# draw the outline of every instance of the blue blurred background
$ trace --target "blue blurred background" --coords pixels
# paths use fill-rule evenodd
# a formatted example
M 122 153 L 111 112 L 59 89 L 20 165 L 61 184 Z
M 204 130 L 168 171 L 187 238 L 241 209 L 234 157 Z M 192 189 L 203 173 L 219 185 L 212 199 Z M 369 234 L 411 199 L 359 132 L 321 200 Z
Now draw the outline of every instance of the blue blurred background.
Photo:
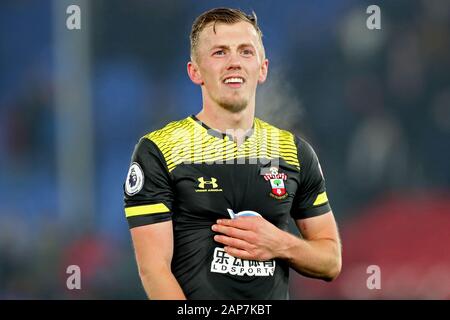
M 393 298 L 450 299 L 450 145 L 450 2 L 445 0 L 391 1 L 322 0 L 318 1 L 125 1 L 5 0 L 0 5 L 0 299 L 136 299 L 146 298 L 139 279 L 123 208 L 123 184 L 134 145 L 141 136 L 171 121 L 196 113 L 201 109 L 200 89 L 191 83 L 186 73 L 186 64 L 189 59 L 189 33 L 193 19 L 204 11 L 217 6 L 229 6 L 257 12 L 270 65 L 268 81 L 258 89 L 257 115 L 267 121 L 305 137 L 315 147 L 327 180 L 328 194 L 342 234 L 344 261 L 341 276 L 332 284 L 304 278 L 291 273 L 291 298 L 389 299 Z M 82 272 L 82 290 L 68 290 L 66 268 L 71 264 L 79 265 Z M 368 30 L 366 7 L 375 3 L 381 7 L 381 30 Z M 81 30 L 68 30 L 66 7 L 76 3 L 81 9 Z M 369 265 L 378 265 L 381 271 L 381 290 L 369 290 L 366 285 Z

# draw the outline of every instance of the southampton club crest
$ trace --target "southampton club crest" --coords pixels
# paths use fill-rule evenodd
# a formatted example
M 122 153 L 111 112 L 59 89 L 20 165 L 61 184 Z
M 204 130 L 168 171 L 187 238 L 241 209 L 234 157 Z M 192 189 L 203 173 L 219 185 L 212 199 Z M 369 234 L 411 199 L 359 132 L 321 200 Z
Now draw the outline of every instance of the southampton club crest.
M 142 189 L 144 182 L 144 176 L 141 168 L 138 163 L 134 162 L 133 162 L 130 167 L 128 173 L 125 183 L 125 190 L 128 195 L 131 196 L 137 193 Z
M 278 168 L 274 167 L 271 167 L 269 171 L 271 172 L 266 174 L 265 173 L 264 178 L 265 180 L 270 182 L 271 188 L 271 192 L 269 195 L 274 198 L 279 200 L 284 199 L 288 196 L 288 194 L 285 187 L 284 181 L 286 181 L 288 177 L 285 173 L 280 173 L 278 172 Z

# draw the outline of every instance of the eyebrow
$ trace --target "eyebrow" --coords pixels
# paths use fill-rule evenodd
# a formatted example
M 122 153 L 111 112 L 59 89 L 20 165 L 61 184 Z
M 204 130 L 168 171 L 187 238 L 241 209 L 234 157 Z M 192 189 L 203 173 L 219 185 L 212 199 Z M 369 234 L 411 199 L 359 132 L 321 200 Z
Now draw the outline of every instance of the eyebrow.
M 230 46 L 226 45 L 215 45 L 211 47 L 210 50 L 211 51 L 218 49 L 230 49 Z M 238 49 L 240 48 L 247 47 L 251 47 L 256 50 L 255 46 L 253 44 L 249 43 L 245 43 L 238 45 Z

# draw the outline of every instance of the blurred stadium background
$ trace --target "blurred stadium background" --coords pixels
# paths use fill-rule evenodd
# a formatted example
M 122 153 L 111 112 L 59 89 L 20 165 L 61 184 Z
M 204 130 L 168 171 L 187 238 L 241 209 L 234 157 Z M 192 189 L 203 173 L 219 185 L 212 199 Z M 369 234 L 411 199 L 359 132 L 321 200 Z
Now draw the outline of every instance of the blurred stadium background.
M 394 1 L 323 0 L 319 1 L 121 1 L 5 0 L 0 5 L 0 299 L 145 299 L 138 276 L 122 205 L 122 187 L 133 148 L 139 137 L 171 120 L 180 119 L 198 111 L 201 106 L 200 90 L 189 81 L 185 70 L 189 55 L 189 31 L 193 19 L 202 12 L 215 6 L 231 6 L 258 13 L 270 65 L 268 82 L 260 87 L 257 100 L 258 115 L 268 121 L 306 137 L 316 149 L 327 179 L 328 192 L 343 240 L 343 271 L 335 282 L 327 283 L 298 276 L 292 273 L 291 292 L 292 299 L 450 299 L 450 0 Z M 80 265 L 82 273 L 82 290 L 66 289 L 66 267 L 72 264 Z M 66 7 L 77 3 L 81 8 L 81 30 L 66 30 Z M 366 8 L 372 4 L 380 5 L 382 30 L 368 30 Z M 381 290 L 369 290 L 366 284 L 370 264 L 381 268 Z

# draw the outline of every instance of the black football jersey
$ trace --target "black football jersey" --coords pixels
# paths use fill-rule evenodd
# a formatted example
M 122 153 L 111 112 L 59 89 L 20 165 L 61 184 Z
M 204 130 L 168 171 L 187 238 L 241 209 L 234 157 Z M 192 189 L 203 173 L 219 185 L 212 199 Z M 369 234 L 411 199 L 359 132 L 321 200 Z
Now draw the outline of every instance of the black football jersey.
M 125 214 L 130 228 L 172 220 L 174 236 L 174 250 L 172 262 L 172 271 L 188 299 L 288 299 L 288 285 L 289 267 L 284 260 L 256 261 L 235 258 L 227 254 L 220 243 L 215 242 L 213 238 L 216 233 L 210 228 L 220 218 L 228 218 L 257 213 L 279 228 L 287 231 L 289 219 L 303 219 L 323 214 L 331 210 L 326 194 L 324 177 L 316 154 L 307 142 L 287 131 L 281 130 L 257 118 L 252 128 L 241 145 L 237 145 L 230 136 L 209 128 L 193 115 L 183 120 L 172 122 L 161 129 L 150 133 L 141 138 L 134 151 L 124 187 Z

